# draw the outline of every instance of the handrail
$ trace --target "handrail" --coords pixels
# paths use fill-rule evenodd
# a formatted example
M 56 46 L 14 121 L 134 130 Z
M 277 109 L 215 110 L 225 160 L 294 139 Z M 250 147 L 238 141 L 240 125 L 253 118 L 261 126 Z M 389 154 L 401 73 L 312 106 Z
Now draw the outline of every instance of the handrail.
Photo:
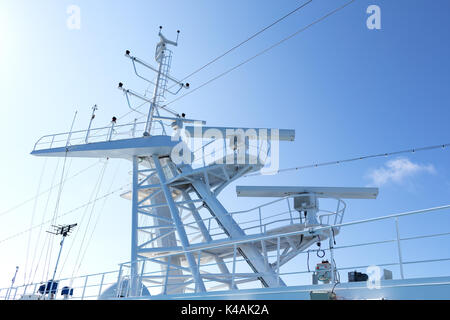
M 311 228 L 307 230 L 289 232 L 273 235 L 266 235 L 258 237 L 253 237 L 249 239 L 233 239 L 223 244 L 217 244 L 206 245 L 196 248 L 189 248 L 186 250 L 179 250 L 175 253 L 171 253 L 158 256 L 158 259 L 176 254 L 187 252 L 201 252 L 213 248 L 228 246 L 232 246 L 236 249 L 239 244 L 303 234 L 308 233 L 317 234 L 320 230 L 362 224 L 420 214 L 424 214 L 441 210 L 450 209 L 450 205 L 444 205 L 425 209 L 402 212 L 373 218 L 337 224 L 330 226 Z M 121 277 L 130 278 L 130 274 L 125 274 L 121 276 L 121 270 L 130 270 L 123 267 L 135 262 L 131 261 L 120 264 L 120 270 L 111 271 L 80 276 L 73 278 L 64 278 L 57 280 L 61 284 L 65 281 L 78 282 L 74 287 L 83 291 L 82 295 L 77 294 L 74 298 L 78 298 L 85 299 L 98 297 L 103 286 L 111 285 L 118 282 L 103 281 L 104 275 L 111 274 L 112 278 L 116 273 Z M 399 237 L 397 233 L 397 238 L 377 241 L 368 242 L 325 248 L 322 249 L 331 253 L 334 250 L 352 247 L 375 245 L 385 243 L 389 243 L 435 237 L 449 236 L 450 232 L 441 232 L 443 233 L 428 234 L 416 236 Z M 441 257 L 441 258 L 401 261 L 378 264 L 379 267 L 390 266 L 401 266 L 410 264 L 429 263 L 445 261 L 450 261 L 450 257 Z M 25 285 L 13 287 L 10 292 L 9 299 L 15 299 L 25 294 L 31 290 L 35 291 L 39 283 L 33 283 Z M 253 282 L 259 274 L 251 274 L 235 272 L 229 275 L 228 278 L 224 275 L 219 275 L 224 279 L 233 279 L 237 278 L 236 283 Z M 277 267 L 277 276 L 313 273 L 315 270 L 304 271 L 282 272 Z M 202 270 L 202 275 L 205 283 L 217 283 L 213 274 L 206 273 Z M 162 271 L 143 272 L 138 277 L 152 276 L 151 277 L 161 278 Z M 354 270 L 363 268 L 369 266 L 347 266 L 340 268 L 336 267 L 336 271 L 343 270 Z M 148 289 L 153 288 L 161 288 L 163 285 L 156 282 L 156 285 L 145 285 Z M 11 288 L 0 288 L 0 292 L 4 294 L 1 298 L 9 298 L 4 295 Z M 233 263 L 242 262 L 246 260 L 242 257 L 236 257 Z M 98 282 L 88 282 L 92 279 L 95 280 L 99 278 L 102 275 L 102 280 L 98 285 Z M 202 267 L 212 266 L 216 263 L 204 263 Z M 143 262 L 156 262 L 156 259 L 148 259 Z M 268 258 L 279 256 L 271 253 Z M 304 255 L 308 253 L 304 251 L 299 254 Z M 97 290 L 97 294 L 93 294 L 92 290 Z M 318 250 L 310 250 L 311 253 Z
M 243 228 L 244 232 L 246 230 L 257 228 L 262 228 L 265 224 L 263 224 L 262 221 L 286 214 L 290 215 L 296 211 L 290 209 L 288 210 L 264 217 L 256 218 L 249 220 L 239 222 L 240 226 L 241 225 L 258 222 L 261 222 L 254 226 Z M 346 207 L 345 203 L 342 199 L 330 198 L 335 200 L 339 203 L 343 205 L 336 211 L 327 210 L 323 209 L 319 209 L 317 215 L 322 225 L 323 217 L 328 216 L 336 215 L 341 217 L 339 223 L 342 222 L 343 215 L 345 211 Z M 257 206 L 250 209 L 232 212 L 228 212 L 229 216 L 239 215 L 262 209 L 276 203 L 295 198 L 295 195 L 289 195 L 279 199 L 273 200 Z M 205 224 L 210 221 L 214 221 L 215 217 L 209 217 L 201 219 Z M 196 225 L 198 221 L 190 221 L 192 222 L 182 224 L 187 227 L 192 225 Z M 201 233 L 199 230 L 194 232 L 188 233 L 188 236 L 196 235 L 200 235 Z M 209 229 L 210 231 L 215 230 L 222 230 L 220 226 L 216 226 Z M 211 235 L 214 236 L 224 234 L 223 231 Z M 282 220 L 276 220 L 266 224 L 270 224 L 275 223 Z M 299 218 L 292 218 L 287 220 L 295 220 Z M 327 214 L 323 214 L 324 211 Z
M 251 242 L 262 241 L 280 237 L 288 237 L 297 235 L 308 234 L 316 234 L 320 231 L 329 230 L 332 228 L 339 228 L 347 226 L 383 220 L 410 215 L 424 213 L 446 209 L 450 209 L 450 205 L 442 206 L 419 210 L 410 211 L 402 213 L 389 215 L 380 217 L 367 219 L 327 226 L 312 227 L 307 230 L 303 230 L 283 233 L 279 234 L 271 235 L 265 235 L 253 237 L 249 239 L 229 239 L 226 243 L 222 244 L 206 244 L 201 246 L 201 248 L 192 248 L 184 250 L 181 248 L 174 253 L 170 253 L 161 255 L 158 255 L 158 258 L 167 257 L 180 254 L 181 253 L 189 253 L 197 251 L 201 251 L 216 248 L 242 244 L 244 243 Z
M 70 146 L 70 141 L 75 141 L 79 140 L 84 142 L 80 144 L 86 144 L 85 140 L 86 138 L 86 132 L 91 132 L 88 138 L 93 139 L 103 137 L 107 137 L 112 134 L 117 135 L 123 135 L 131 133 L 131 131 L 135 130 L 137 126 L 146 124 L 146 122 L 131 122 L 133 123 L 121 124 L 115 124 L 107 126 L 92 128 L 88 130 L 75 130 L 77 131 L 59 133 L 46 135 L 43 136 L 38 139 L 34 146 L 33 151 L 37 150 L 37 146 L 44 144 L 50 144 L 50 142 L 44 142 L 42 141 L 48 138 L 52 138 L 52 143 L 58 142 L 60 140 L 55 140 L 55 138 L 64 136 L 68 136 L 70 138 L 68 142 Z M 130 132 L 119 132 L 117 131 L 124 128 L 130 128 Z M 98 132 L 103 130 L 107 130 L 107 132 L 99 135 L 94 134 Z M 79 134 L 84 134 L 79 137 L 75 138 L 73 136 Z M 109 141 L 106 138 L 105 141 Z M 114 132 L 111 131 L 114 130 Z

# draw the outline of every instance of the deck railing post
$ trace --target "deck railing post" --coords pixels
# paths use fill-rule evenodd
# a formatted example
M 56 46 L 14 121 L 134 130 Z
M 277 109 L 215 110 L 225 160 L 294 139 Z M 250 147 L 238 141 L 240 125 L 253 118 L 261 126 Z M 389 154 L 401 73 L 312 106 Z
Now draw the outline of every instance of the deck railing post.
M 280 281 L 280 237 L 277 237 L 277 285 L 279 285 Z
M 136 131 L 137 120 L 135 117 L 133 126 L 132 131 L 132 136 L 134 139 Z
M 112 137 L 114 131 L 115 121 L 112 121 L 111 124 L 110 133 L 109 131 L 108 141 L 111 141 Z
M 204 151 L 205 145 L 203 145 L 202 148 L 202 159 L 203 167 L 205 167 L 206 166 L 205 161 L 205 156 Z
M 85 275 L 85 280 L 82 293 L 81 300 L 84 300 L 85 292 L 86 288 L 89 275 L 87 275 L 86 277 Z
M 55 137 L 53 134 L 52 138 L 52 142 L 51 140 L 50 147 L 48 148 L 52 148 L 54 141 Z
M 258 208 L 259 216 L 260 228 L 260 232 L 263 233 L 262 217 L 261 212 L 261 207 Z
M 331 270 L 331 282 L 334 284 L 336 281 L 336 276 L 335 271 L 336 273 L 336 268 L 335 264 L 333 248 L 334 240 L 334 233 L 332 229 L 332 227 L 330 227 L 329 232 L 330 232 L 329 243 L 330 258 Z
M 293 218 L 290 204 L 289 199 L 290 198 L 286 198 L 288 206 L 290 218 L 290 224 L 293 224 Z
M 129 282 L 128 280 L 125 296 L 123 297 L 128 297 L 129 295 L 130 288 L 132 283 L 133 283 L 133 275 L 131 272 L 128 278 Z
M 397 240 L 397 244 L 399 263 L 400 269 L 401 279 L 404 279 L 404 274 L 403 267 L 402 256 L 400 240 L 399 228 L 398 217 L 395 217 L 396 233 Z
M 100 298 L 101 294 L 104 281 L 104 278 L 105 274 L 102 274 L 101 282 L 99 286 L 98 298 L 99 296 Z
M 235 243 L 233 246 L 233 257 L 232 274 L 231 283 L 231 287 L 234 287 L 235 285 L 235 281 L 236 263 L 236 257 L 237 247 Z
M 70 131 L 69 131 L 66 143 L 66 147 L 68 147 L 69 146 L 72 133 L 74 124 L 76 119 L 77 113 L 77 112 L 76 110 L 74 116 L 71 126 Z
M 340 200 L 338 200 L 337 209 L 336 208 L 336 213 L 334 221 L 334 224 L 337 224 L 337 221 L 339 213 L 340 204 Z
M 120 264 L 120 268 L 119 269 L 117 282 L 116 293 L 116 297 L 120 297 L 120 293 L 122 293 L 118 290 L 121 290 L 122 275 L 123 269 L 122 271 L 123 267 L 123 264 Z

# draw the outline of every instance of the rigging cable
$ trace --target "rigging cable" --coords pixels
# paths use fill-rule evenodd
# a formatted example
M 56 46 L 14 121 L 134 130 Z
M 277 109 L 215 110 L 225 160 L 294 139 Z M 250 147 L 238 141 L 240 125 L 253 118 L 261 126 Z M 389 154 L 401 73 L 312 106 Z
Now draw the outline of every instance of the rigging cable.
M 444 149 L 450 146 L 450 143 L 445 143 L 447 144 L 434 145 L 423 147 L 403 150 L 391 152 L 374 154 L 361 156 L 347 159 L 331 161 L 328 162 L 316 163 L 295 167 L 281 169 L 276 172 L 281 173 L 283 172 L 299 170 L 309 168 L 313 168 L 333 165 L 337 165 L 343 163 L 352 162 L 356 161 L 384 157 L 388 157 L 396 155 L 404 154 L 409 153 L 413 153 L 438 149 Z M 263 174 L 259 172 L 248 174 L 242 177 L 258 176 Z
M 95 199 L 80 206 L 70 210 L 62 214 L 58 215 L 58 218 L 69 215 L 70 214 L 84 208 L 94 202 L 102 199 L 118 192 L 122 191 L 126 187 L 131 185 L 131 183 L 128 183 L 117 189 L 109 193 L 103 195 Z M 46 224 L 52 221 L 53 220 L 48 220 L 43 223 L 32 227 L 17 233 L 1 240 L 0 239 L 0 244 L 9 240 L 30 232 L 31 230 Z
M 207 85 L 216 80 L 224 76 L 238 68 L 246 64 L 252 60 L 258 57 L 276 47 L 290 39 L 305 31 L 319 22 L 323 21 L 329 17 L 345 8 L 352 3 L 357 0 L 350 0 L 341 6 L 331 11 L 319 18 L 315 20 L 311 23 L 270 46 L 247 59 L 235 66 L 229 69 L 207 81 L 197 87 L 164 105 L 160 107 L 162 109 L 171 104 L 190 94 L 191 94 Z
M 80 269 L 85 256 L 91 242 L 97 226 L 99 222 L 101 216 L 104 210 L 105 204 L 106 206 L 107 197 L 104 199 L 98 215 L 86 245 L 84 252 L 82 253 L 76 273 L 78 273 Z M 108 189 L 108 193 L 109 193 L 117 176 L 120 166 L 121 163 L 119 162 L 110 185 Z
M 342 160 L 311 164 L 292 168 L 280 169 L 279 172 L 284 172 L 288 171 L 319 167 L 330 165 L 338 164 L 348 162 L 373 158 L 380 157 L 385 157 L 407 153 L 413 153 L 423 151 L 427 151 L 436 149 L 440 148 L 444 149 L 450 147 L 450 143 L 445 144 L 429 146 L 399 151 L 390 152 L 364 156 Z M 35 228 L 40 227 L 42 224 L 37 225 L 8 237 L 0 240 L 0 244 L 11 239 L 24 234 Z M 93 201 L 96 201 L 102 199 L 110 195 L 118 192 L 122 190 L 128 186 L 132 183 L 128 183 L 117 189 L 98 198 Z M 91 204 L 93 202 L 88 202 L 65 213 L 58 216 L 59 217 L 64 216 L 81 209 Z M 252 174 L 242 176 L 245 177 L 260 175 L 259 173 L 254 173 Z M 43 224 L 48 223 L 48 220 Z
M 36 242 L 35 248 L 31 265 L 31 268 L 33 268 L 36 256 L 36 255 L 42 232 L 42 227 L 45 223 L 44 222 L 48 207 L 51 198 L 52 192 L 52 188 L 51 188 L 47 198 L 47 200 L 42 214 L 42 218 L 41 223 L 38 234 L 38 238 Z M 33 274 L 32 270 L 31 271 L 29 277 L 28 283 L 33 282 L 34 282 L 35 277 L 40 263 L 47 239 L 48 234 L 47 234 L 44 240 L 44 242 Z M 57 163 L 51 182 L 51 186 L 54 186 L 54 184 L 58 169 L 59 167 L 60 159 L 59 157 Z M 30 230 L 32 230 L 33 226 L 30 226 Z
M 54 225 L 56 222 L 57 216 L 59 209 L 62 192 L 64 185 L 64 180 L 66 172 L 66 167 L 68 150 L 66 147 L 62 169 L 58 192 L 57 195 L 55 207 L 52 220 L 50 225 Z M 48 258 L 48 264 L 46 260 L 44 266 L 47 266 L 47 280 L 50 270 L 50 266 L 52 254 L 53 253 L 54 241 L 49 241 L 50 252 Z M 68 174 L 68 169 L 67 172 Z
M 54 185 L 38 194 L 37 196 L 30 198 L 0 213 L 0 217 L 9 213 L 15 210 L 32 201 L 37 197 L 39 197 L 49 192 L 53 189 L 59 186 L 59 182 L 58 184 Z M 67 178 L 64 182 L 73 178 L 81 174 L 100 163 L 100 161 L 96 161 L 96 162 L 83 169 L 79 171 L 73 175 Z
M 28 236 L 28 241 L 27 243 L 26 256 L 24 274 L 24 283 L 26 283 L 28 266 L 29 254 L 31 242 L 32 232 L 30 232 Z M 49 158 L 45 158 L 41 173 L 39 178 L 37 191 L 36 194 L 37 195 L 39 194 L 42 184 L 43 178 L 45 171 L 48 159 Z M 33 225 L 35 216 L 37 208 L 37 200 L 38 198 L 36 195 L 35 200 L 33 206 L 31 219 L 30 222 L 30 229 Z M 30 269 L 30 275 L 28 276 L 31 276 L 31 271 Z
M 189 78 L 225 56 L 246 43 L 280 22 L 298 11 L 302 9 L 312 2 L 312 0 L 309 0 L 270 24 L 249 37 L 245 40 L 234 46 L 228 50 L 207 63 L 189 74 L 179 81 L 181 82 Z M 292 35 L 278 43 L 259 53 L 248 60 L 210 80 L 205 83 L 194 89 L 188 93 L 160 107 L 161 109 L 165 109 L 176 112 L 168 108 L 168 105 L 195 91 L 230 72 L 260 55 L 287 40 L 291 37 L 295 36 L 298 32 Z M 122 118 L 131 113 L 133 111 L 130 111 L 119 117 Z M 136 111 L 144 104 L 138 106 L 134 111 Z M 320 21 L 317 21 L 312 24 L 314 24 Z M 142 116 L 137 119 L 140 119 L 144 116 Z M 308 25 L 305 29 L 310 27 Z M 173 87 L 173 84 L 169 89 Z M 356 0 L 352 0 L 352 2 Z
M 108 162 L 109 161 L 106 161 L 103 166 L 98 177 L 90 196 L 89 201 L 92 205 L 90 214 L 87 225 L 86 226 L 86 230 L 88 228 L 96 202 L 96 200 L 91 200 L 93 199 L 97 199 L 100 188 Z M 73 238 L 73 240 L 69 249 L 67 252 L 67 254 L 62 266 L 61 270 L 63 270 L 66 263 L 71 253 L 81 228 L 78 228 Z M 78 225 L 81 226 L 86 216 L 90 206 L 86 206 L 80 221 L 79 221 Z M 81 242 L 80 249 L 83 245 L 84 239 L 83 237 L 83 241 Z
M 234 46 L 228 50 L 204 65 L 200 67 L 183 78 L 179 81 L 182 82 L 189 78 L 207 67 L 225 56 L 241 46 L 259 35 L 272 27 L 288 17 L 306 6 L 312 2 L 312 0 L 309 0 L 283 16 L 257 32 L 245 40 Z M 176 85 L 175 83 L 171 88 Z
M 329 165 L 333 165 L 342 163 L 379 157 L 387 157 L 407 153 L 412 153 L 424 151 L 428 151 L 438 149 L 444 149 L 450 147 L 450 143 L 445 144 L 429 146 L 405 150 L 368 155 L 342 160 L 333 161 L 320 163 L 316 163 L 292 168 L 281 169 L 277 172 L 283 172 L 311 168 L 320 167 Z M 17 233 L 1 240 L 0 239 L 0 244 L 11 239 L 24 234 L 35 228 L 39 227 L 47 223 L 52 220 L 48 220 L 43 223 Z M 98 198 L 93 201 L 96 201 L 102 199 L 110 195 L 118 192 L 122 190 L 128 186 L 132 183 L 128 183 L 117 189 Z M 65 213 L 58 216 L 59 217 L 64 216 L 81 209 L 93 203 L 90 201 Z M 254 173 L 252 174 L 242 176 L 245 177 L 260 175 L 259 173 Z
M 46 277 L 48 281 L 48 276 L 50 269 L 51 258 L 52 256 L 54 244 L 54 239 L 51 233 L 49 231 L 46 236 L 47 236 L 44 242 L 43 249 L 45 248 L 45 244 L 48 241 L 46 254 L 43 266 L 43 271 L 41 281 L 41 283 L 44 279 L 44 275 L 47 274 Z M 70 160 L 67 171 L 65 170 L 65 166 L 67 153 L 67 149 L 66 151 L 62 171 L 62 176 L 64 179 L 58 184 L 59 188 L 56 200 L 56 204 L 58 208 L 54 213 L 53 218 L 46 222 L 50 223 L 50 226 L 55 224 L 56 220 L 59 216 L 57 215 L 57 211 L 59 211 L 59 201 L 61 196 L 62 190 L 67 180 L 69 169 L 72 163 L 72 157 Z M 39 265 L 39 263 L 36 267 L 36 272 Z M 64 178 L 64 171 L 66 171 L 66 174 Z M 40 262 L 40 257 L 39 260 Z
M 229 73 L 247 63 L 281 44 L 290 39 L 305 31 L 316 24 L 326 19 L 336 13 L 340 11 L 352 3 L 357 0 L 350 0 L 341 6 L 329 12 L 311 23 L 279 41 L 253 56 L 235 66 L 205 82 L 199 86 L 186 93 L 162 106 L 158 107 L 164 110 L 165 109 L 175 112 L 167 107 L 169 105 L 194 92 Z M 118 118 L 122 118 L 131 113 L 133 111 L 129 111 L 123 115 Z M 252 38 L 260 33 L 260 32 L 254 35 L 247 40 L 242 43 L 242 44 L 246 42 Z M 146 103 L 144 103 L 134 109 L 136 110 Z M 270 29 L 271 25 L 262 30 Z M 140 119 L 144 117 L 142 116 L 137 118 Z M 303 5 L 310 4 L 308 2 Z M 232 48 L 230 52 L 235 49 Z M 274 24 L 280 22 L 274 22 Z M 221 58 L 219 55 L 219 59 Z

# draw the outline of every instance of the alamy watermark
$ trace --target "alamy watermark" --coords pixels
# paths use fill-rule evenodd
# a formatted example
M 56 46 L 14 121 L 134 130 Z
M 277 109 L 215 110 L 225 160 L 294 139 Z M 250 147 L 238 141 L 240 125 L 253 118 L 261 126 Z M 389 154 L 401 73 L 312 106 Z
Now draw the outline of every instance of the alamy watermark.
M 369 30 L 380 30 L 381 28 L 381 10 L 379 6 L 377 5 L 371 5 L 367 7 L 366 13 L 370 15 L 367 19 L 366 21 L 366 25 Z
M 230 128 L 206 128 L 197 122 L 193 127 L 186 128 L 183 130 L 177 129 L 172 137 L 172 141 L 179 141 L 176 146 L 172 149 L 171 156 L 172 161 L 177 165 L 186 164 L 191 164 L 196 161 L 200 161 L 204 164 L 225 164 L 256 165 L 261 166 L 260 173 L 265 175 L 276 174 L 279 168 L 279 149 L 280 133 L 278 129 Z
M 79 30 L 81 27 L 81 10 L 79 6 L 75 5 L 69 5 L 66 10 L 66 12 L 68 16 L 66 21 L 66 25 L 69 30 Z

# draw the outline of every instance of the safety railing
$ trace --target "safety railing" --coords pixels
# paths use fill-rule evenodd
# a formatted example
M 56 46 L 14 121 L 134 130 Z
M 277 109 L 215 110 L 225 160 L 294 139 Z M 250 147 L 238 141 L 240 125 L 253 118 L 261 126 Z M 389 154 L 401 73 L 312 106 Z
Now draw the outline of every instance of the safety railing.
M 192 143 L 194 148 L 192 152 L 193 158 L 192 166 L 195 168 L 199 167 L 203 167 L 214 164 L 244 164 L 259 165 L 263 166 L 270 161 L 271 149 L 270 140 L 266 141 L 248 141 L 244 144 L 234 145 L 227 139 L 221 138 L 202 141 L 202 145 L 199 147 Z
M 291 225 L 302 225 L 306 227 L 306 220 L 304 216 L 293 208 L 293 200 L 296 196 L 287 196 L 282 198 L 259 205 L 250 209 L 232 212 L 227 213 L 237 221 L 241 228 L 247 235 L 260 234 L 264 234 L 278 228 Z M 182 224 L 188 230 L 187 235 L 191 244 L 204 240 L 202 232 L 197 226 L 200 221 L 204 224 L 210 236 L 214 239 L 222 239 L 228 237 L 219 225 L 214 217 L 209 217 L 201 219 L 195 219 L 191 218 Z M 340 224 L 343 219 L 346 207 L 345 201 L 339 199 L 331 199 L 337 203 L 335 210 L 320 209 L 317 215 L 318 221 L 320 225 L 333 225 Z M 145 231 L 148 237 L 145 247 L 155 247 L 155 242 L 175 231 L 172 226 L 154 226 L 147 227 Z M 169 232 L 161 234 L 162 229 Z M 335 232 L 339 232 L 339 228 L 335 228 Z M 180 204 L 181 210 L 185 209 Z M 331 207 L 330 203 L 327 207 Z
M 80 130 L 43 136 L 34 145 L 33 151 L 73 146 L 99 142 L 103 142 L 142 137 L 145 131 L 146 122 L 136 122 L 125 124 L 117 124 L 113 121 L 111 125 L 98 128 L 91 128 L 87 130 Z M 258 145 L 248 145 L 245 147 L 243 160 L 239 149 L 237 150 L 224 139 L 210 140 L 212 141 L 202 142 L 203 146 L 192 152 L 193 160 L 191 164 L 193 168 L 203 167 L 223 160 L 223 163 L 264 165 L 270 158 L 270 143 L 265 147 Z M 154 125 L 151 131 L 151 136 L 162 135 L 169 135 L 173 134 L 173 130 L 171 126 L 158 120 L 158 126 Z M 192 147 L 196 147 L 192 141 L 187 141 Z M 214 144 L 220 144 L 220 147 L 214 147 Z
M 53 281 L 58 284 L 56 290 L 49 290 L 51 289 L 48 281 L 29 284 L 7 288 L 0 289 L 0 300 L 13 300 L 22 299 L 33 300 L 64 299 L 62 293 L 65 287 L 73 289 L 73 295 L 69 294 L 67 298 L 79 300 L 88 300 L 97 299 L 102 292 L 108 287 L 116 283 L 118 275 L 118 271 L 112 271 L 108 272 L 92 274 L 71 278 L 64 278 Z M 45 288 L 41 292 L 47 291 L 50 294 L 43 294 L 38 292 L 41 287 Z
M 376 263 L 376 267 L 398 267 L 398 273 L 397 278 L 406 279 L 404 267 L 411 265 L 450 261 L 450 256 L 428 259 L 403 260 L 402 255 L 402 243 L 414 240 L 437 238 L 442 246 L 442 237 L 448 237 L 445 243 L 450 247 L 450 232 L 445 232 L 414 236 L 401 237 L 399 230 L 399 222 L 402 217 L 419 215 L 439 211 L 450 217 L 450 205 L 446 206 L 408 212 L 354 222 L 342 223 L 332 226 L 321 226 L 305 230 L 272 235 L 262 235 L 251 239 L 230 241 L 220 244 L 216 243 L 204 246 L 200 249 L 180 250 L 173 253 L 160 255 L 153 259 L 147 259 L 144 263 L 162 264 L 167 266 L 167 262 L 161 262 L 165 257 L 166 261 L 185 252 L 192 252 L 197 258 L 197 262 L 201 277 L 207 287 L 207 291 L 212 291 L 240 284 L 259 282 L 258 278 L 270 275 L 269 273 L 255 273 L 244 269 L 242 264 L 246 265 L 246 259 L 241 257 L 238 250 L 240 246 L 247 244 L 255 244 L 270 241 L 277 244 L 275 253 L 267 254 L 267 259 L 274 259 L 270 264 L 278 280 L 286 277 L 312 275 L 315 271 L 309 264 L 309 256 L 315 252 L 319 258 L 324 258 L 331 262 L 334 271 L 331 276 L 332 282 L 343 281 L 338 271 L 349 270 L 363 270 L 375 264 L 360 265 L 356 264 L 350 266 L 338 267 L 335 262 L 335 254 L 340 250 L 370 247 L 379 245 L 394 244 L 393 253 L 397 255 L 397 261 L 385 263 Z M 328 240 L 328 247 L 323 246 L 316 249 L 312 249 L 299 253 L 300 258 L 307 256 L 308 264 L 308 270 L 296 271 L 281 271 L 281 267 L 286 263 L 283 259 L 283 255 L 280 245 L 282 239 L 288 237 L 314 234 L 319 235 L 324 231 L 330 231 L 337 228 L 345 229 L 354 226 L 371 225 L 381 221 L 389 221 L 395 225 L 395 238 L 376 241 L 358 242 L 352 244 L 338 246 L 334 244 L 335 239 L 332 235 Z M 168 265 L 175 270 L 183 271 L 182 274 L 168 276 L 168 273 L 161 271 L 146 272 L 142 271 L 138 276 L 142 288 L 145 283 L 142 279 L 162 279 L 183 279 L 171 284 L 155 283 L 144 286 L 153 294 L 166 294 L 168 287 L 182 287 L 185 293 L 197 291 L 192 280 L 192 276 L 187 268 L 172 264 Z M 232 257 L 225 262 L 231 273 L 213 273 L 206 271 L 210 268 L 219 266 L 217 262 L 202 263 L 201 256 L 206 256 L 213 250 L 219 248 L 228 249 Z M 303 285 L 311 285 L 311 278 L 303 278 Z M 434 268 L 430 268 L 429 276 L 433 276 Z M 128 282 L 132 282 L 132 277 L 127 275 Z M 371 248 L 369 254 L 373 256 L 374 252 Z M 128 262 L 122 266 L 129 266 L 132 262 Z M 328 232 L 330 236 L 334 232 Z
M 264 234 L 273 229 L 289 225 L 298 224 L 306 225 L 306 221 L 300 212 L 294 209 L 293 202 L 294 196 L 288 196 L 259 205 L 250 209 L 231 212 L 227 213 L 237 221 L 243 231 L 247 234 Z M 318 221 L 320 225 L 337 225 L 342 223 L 346 207 L 345 201 L 339 199 L 333 199 L 336 203 L 336 210 L 319 209 L 317 213 Z M 215 217 L 208 217 L 201 220 L 205 225 L 210 235 L 215 239 L 227 236 L 223 230 L 216 222 Z M 186 233 L 192 242 L 202 238 L 202 232 L 198 230 L 196 231 Z M 194 228 L 199 221 L 193 220 L 182 225 L 188 228 Z M 339 232 L 339 227 L 335 229 Z
M 450 261 L 450 256 L 441 253 L 449 253 L 450 235 L 449 224 L 440 220 L 448 221 L 450 214 L 450 205 L 447 205 L 363 220 L 337 224 L 332 226 L 320 226 L 298 231 L 272 235 L 262 235 L 247 239 L 230 240 L 226 242 L 205 244 L 200 248 L 191 248 L 161 255 L 157 259 L 148 259 L 136 261 L 139 265 L 139 272 L 133 277 L 129 271 L 132 262 L 122 263 L 119 270 L 100 274 L 88 275 L 71 279 L 58 280 L 59 286 L 55 293 L 57 298 L 61 298 L 61 290 L 63 286 L 69 286 L 75 289 L 72 299 L 96 299 L 110 284 L 120 284 L 111 298 L 136 298 L 143 295 L 169 294 L 176 292 L 197 292 L 191 272 L 187 267 L 170 262 L 186 252 L 194 253 L 198 266 L 198 271 L 208 291 L 221 290 L 236 286 L 243 289 L 250 285 L 257 289 L 258 278 L 269 274 L 267 273 L 255 273 L 249 270 L 245 259 L 239 253 L 239 247 L 246 244 L 266 243 L 271 242 L 277 244 L 277 250 L 267 255 L 270 268 L 280 282 L 282 280 L 289 285 L 310 285 L 315 269 L 310 266 L 310 259 L 315 252 L 318 257 L 323 257 L 333 264 L 332 282 L 345 282 L 339 272 L 346 270 L 363 270 L 372 265 L 393 268 L 393 278 L 406 280 L 416 273 L 411 271 L 409 276 L 405 267 L 436 263 L 442 264 Z M 283 250 L 279 245 L 282 239 L 287 237 L 316 234 L 318 235 L 336 228 L 343 230 L 354 228 L 376 231 L 380 230 L 378 223 L 387 223 L 394 228 L 393 237 L 371 241 L 355 241 L 354 237 L 350 243 L 338 245 L 334 244 L 335 237 L 330 237 L 322 246 L 299 253 L 290 267 L 283 259 Z M 339 259 L 340 251 L 364 249 L 367 256 L 381 259 L 382 255 L 377 256 L 376 248 L 380 248 L 379 252 L 385 253 L 388 243 L 391 256 L 394 260 L 367 264 L 359 263 L 343 266 L 335 263 L 335 259 L 342 264 Z M 439 232 L 401 235 L 400 230 L 405 231 L 404 226 L 400 227 L 401 219 L 422 219 L 427 216 L 428 227 L 434 230 L 443 229 Z M 19 299 L 26 294 L 34 294 L 41 283 L 0 289 L 0 299 Z M 202 260 L 211 250 L 219 248 L 228 249 L 232 256 L 222 262 L 230 269 L 229 273 L 217 272 L 218 263 L 210 259 Z M 420 251 L 423 255 L 410 260 L 405 257 L 404 246 L 414 241 L 421 241 L 421 250 L 411 250 L 415 253 Z M 422 274 L 428 276 L 436 276 L 437 267 L 423 268 Z M 438 257 L 428 257 L 424 254 L 430 252 L 436 246 L 442 249 Z M 357 253 L 348 253 L 344 261 L 355 260 L 360 261 L 361 255 Z M 299 270 L 299 259 L 303 259 L 307 261 L 305 270 Z M 169 273 L 160 269 L 161 263 L 171 268 Z M 425 246 L 425 241 L 438 241 L 430 245 L 431 249 Z M 134 291 L 130 289 L 133 282 L 138 284 Z M 410 221 L 405 221 L 405 227 L 413 225 Z M 440 267 L 442 273 L 450 269 Z M 387 228 L 388 224 L 385 224 L 383 230 Z
M 139 137 L 143 136 L 145 130 L 146 122 L 136 122 L 125 124 L 117 124 L 113 122 L 108 126 L 86 130 L 81 130 L 42 136 L 35 144 L 33 151 L 47 149 L 65 147 L 75 145 L 81 145 L 90 143 L 112 141 Z M 154 126 L 151 133 L 153 135 L 159 135 L 163 134 L 163 128 Z

